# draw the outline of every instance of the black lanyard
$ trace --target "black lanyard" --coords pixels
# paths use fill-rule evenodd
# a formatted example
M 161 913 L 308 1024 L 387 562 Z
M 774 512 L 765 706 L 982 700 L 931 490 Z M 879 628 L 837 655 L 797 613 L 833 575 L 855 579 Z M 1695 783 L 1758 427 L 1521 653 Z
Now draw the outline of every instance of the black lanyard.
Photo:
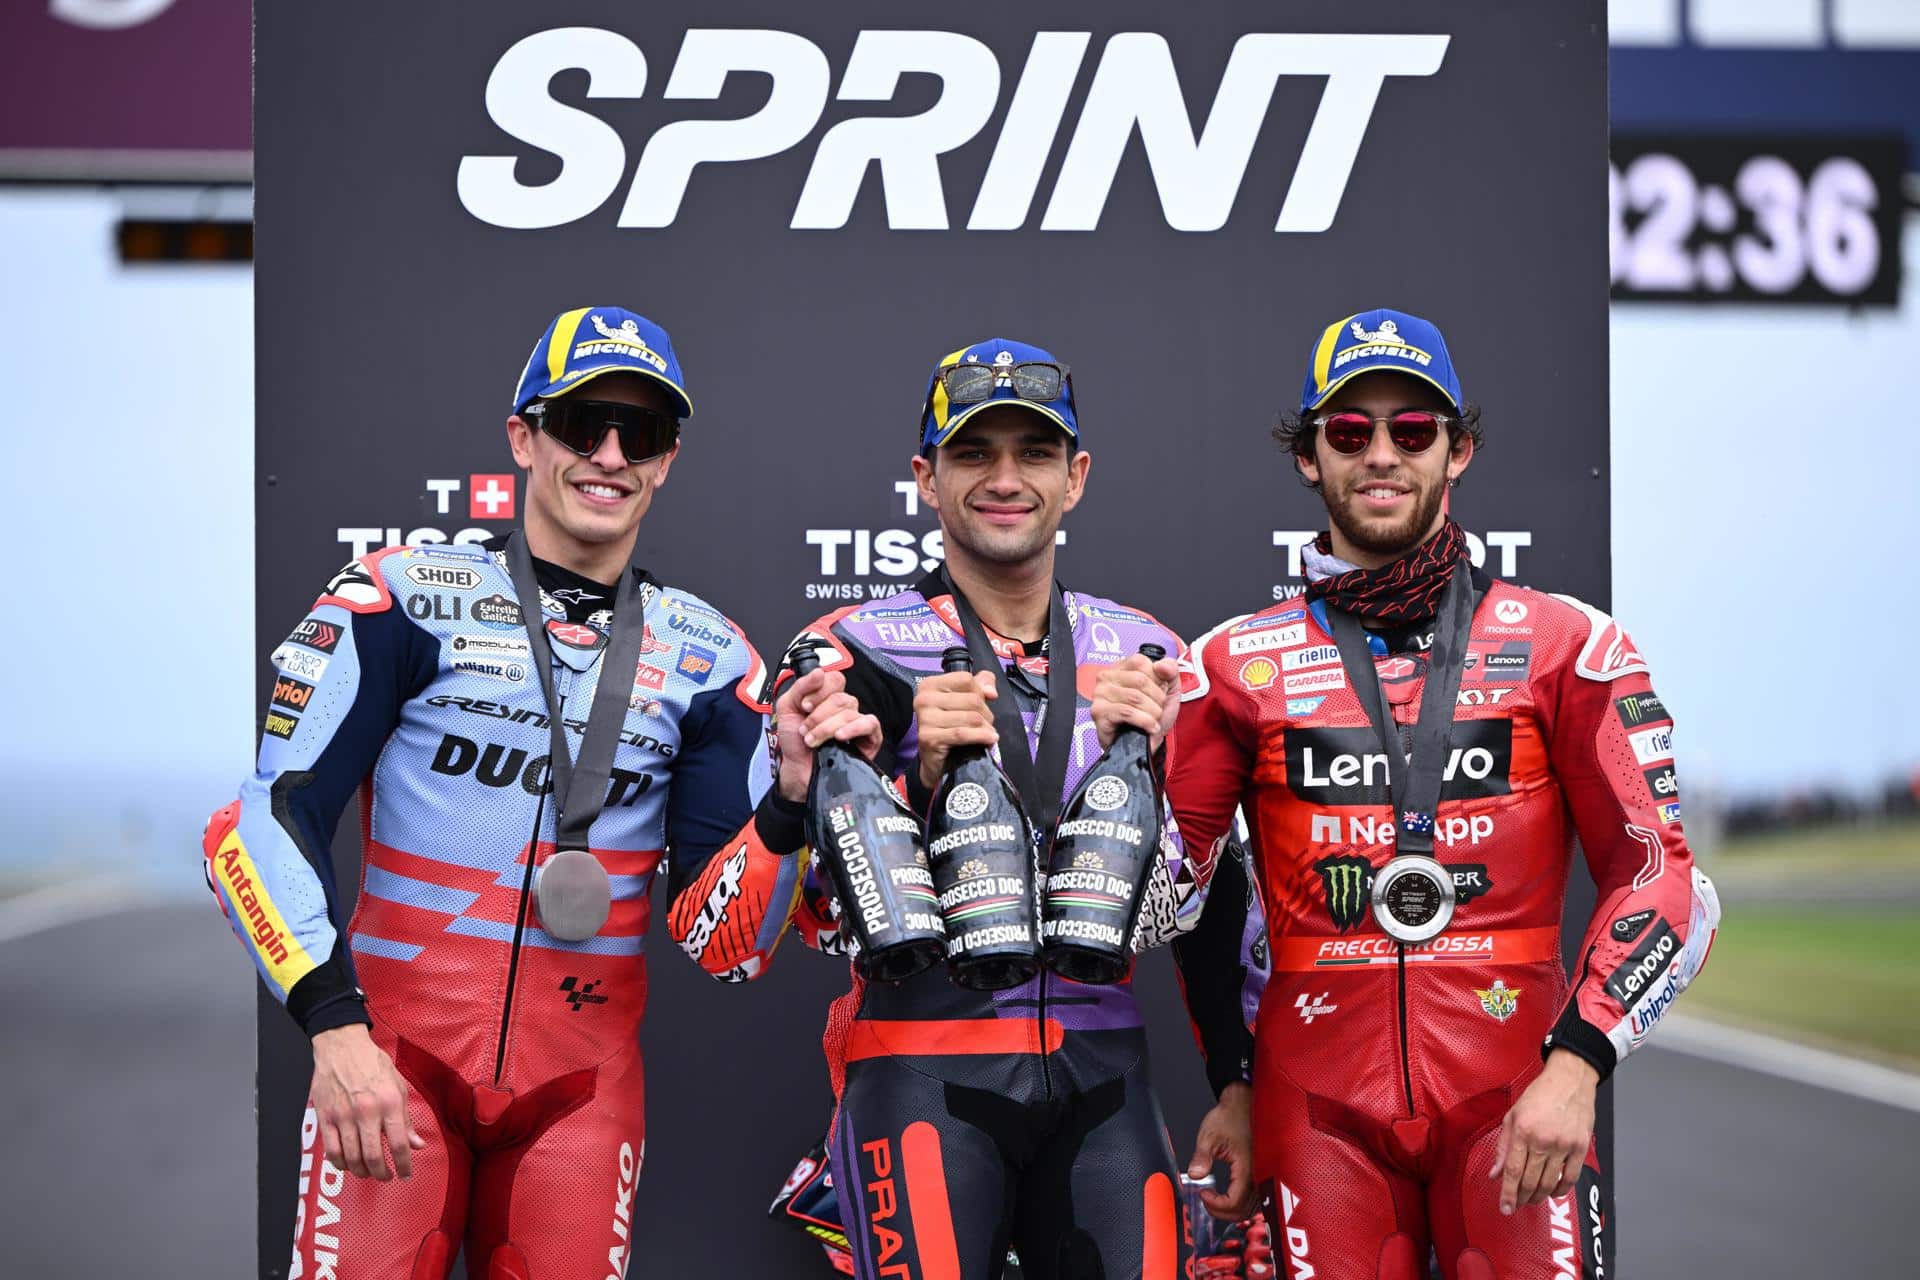
M 944 584 L 953 598 L 975 669 L 996 673 L 1000 695 L 990 704 L 999 738 L 1001 765 L 1018 792 L 1039 840 L 1049 836 L 1063 803 L 1068 755 L 1077 709 L 1076 672 L 1072 630 L 1058 582 L 1052 584 L 1046 651 L 1048 662 L 1046 706 L 1041 710 L 1037 750 L 1030 754 L 1026 730 L 1006 672 L 973 608 L 943 569 Z
M 552 671 L 552 657 L 537 579 L 523 533 L 509 535 L 505 554 L 548 711 L 551 746 L 550 763 L 559 810 L 555 828 L 558 849 L 589 849 L 588 832 L 605 803 L 616 745 L 626 717 L 645 630 L 645 610 L 653 590 L 629 567 L 623 571 L 616 593 L 610 639 L 606 651 L 600 656 L 601 670 L 576 762 L 570 755 Z
M 1418 718 L 1414 727 L 1410 760 L 1401 750 L 1393 721 L 1384 704 L 1381 687 L 1362 623 L 1329 604 L 1325 610 L 1347 675 L 1372 722 L 1388 762 L 1397 853 L 1432 856 L 1434 824 L 1447 759 L 1473 611 L 1470 570 L 1464 560 L 1457 565 L 1440 602 Z

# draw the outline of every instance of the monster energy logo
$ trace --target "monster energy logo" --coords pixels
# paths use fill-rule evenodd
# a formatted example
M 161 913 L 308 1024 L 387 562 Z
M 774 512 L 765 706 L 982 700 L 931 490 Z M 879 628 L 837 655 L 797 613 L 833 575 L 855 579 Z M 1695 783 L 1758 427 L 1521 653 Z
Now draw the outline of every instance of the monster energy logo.
M 1334 926 L 1342 933 L 1360 923 L 1365 916 L 1368 907 L 1373 869 L 1368 860 L 1356 854 L 1326 857 L 1313 865 L 1323 878 L 1329 913 Z
M 1645 695 L 1631 695 L 1617 699 L 1615 703 L 1619 717 L 1626 728 L 1634 729 L 1653 721 L 1668 721 L 1671 717 L 1658 695 L 1649 693 Z

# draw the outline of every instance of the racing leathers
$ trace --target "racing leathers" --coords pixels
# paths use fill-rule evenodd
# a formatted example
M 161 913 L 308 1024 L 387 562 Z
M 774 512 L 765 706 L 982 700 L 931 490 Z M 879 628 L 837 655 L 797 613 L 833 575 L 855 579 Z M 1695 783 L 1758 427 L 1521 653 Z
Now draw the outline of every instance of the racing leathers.
M 1047 971 L 1007 991 L 962 989 L 940 966 L 898 984 L 860 981 L 833 1006 L 823 1041 L 838 1103 L 830 1154 L 857 1275 L 869 1280 L 898 1276 L 997 1276 L 1011 1242 L 1029 1276 L 1173 1277 L 1183 1265 L 1176 1167 L 1148 1076 L 1143 1025 L 1128 980 L 1107 986 L 1081 985 Z M 924 813 L 912 703 L 917 679 L 940 673 L 942 650 L 965 643 L 953 596 L 937 570 L 908 591 L 831 613 L 802 634 L 821 642 L 822 668 L 844 671 L 848 692 L 882 725 L 884 741 L 877 763 Z M 676 902 L 669 926 L 703 968 L 718 976 L 749 976 L 761 970 L 773 923 L 787 918 L 814 946 L 841 951 L 836 904 L 824 878 L 810 874 L 795 905 L 777 885 L 804 839 L 800 807 L 773 793 L 761 805 L 752 824 L 761 841 L 728 887 L 718 858 L 704 873 L 715 893 L 703 894 L 698 880 Z M 1089 702 L 1099 671 L 1150 641 L 1178 653 L 1179 640 L 1145 613 L 1066 591 L 1078 689 L 1063 797 L 1101 754 Z M 1194 864 L 1170 821 L 1162 831 L 1162 859 L 1144 899 L 1139 946 L 1156 945 L 1193 926 L 1210 866 Z M 987 633 L 999 661 L 998 696 L 1015 700 L 1032 744 L 1046 707 L 1046 651 Z M 763 701 L 771 708 L 778 685 L 770 677 Z
M 1630 639 L 1610 617 L 1578 601 L 1514 587 L 1474 573 L 1475 605 L 1434 831 L 1436 856 L 1453 878 L 1458 906 L 1444 933 L 1405 947 L 1385 934 L 1370 912 L 1371 881 L 1395 850 L 1389 761 L 1346 672 L 1323 603 L 1285 602 L 1220 625 L 1193 646 L 1183 678 L 1183 707 L 1169 793 L 1190 848 L 1218 837 L 1243 803 L 1271 932 L 1272 970 L 1255 1025 L 1255 1174 L 1272 1182 L 1276 1252 L 1284 1241 L 1290 1275 L 1397 1280 L 1425 1277 L 1430 1246 L 1450 1280 L 1514 1280 L 1598 1274 L 1608 1213 L 1591 1150 L 1574 1193 L 1502 1216 L 1491 1172 L 1502 1119 L 1541 1067 L 1542 1046 L 1573 1051 L 1605 1076 L 1645 1038 L 1704 962 L 1720 915 L 1711 883 L 1694 867 L 1681 829 L 1669 718 Z M 1404 753 L 1419 711 L 1433 622 L 1368 636 L 1375 668 Z M 1597 907 L 1581 942 L 1571 990 L 1561 961 L 1560 922 L 1575 836 L 1598 886 Z
M 630 686 L 603 810 L 591 828 L 591 851 L 611 877 L 611 916 L 592 938 L 568 943 L 543 930 L 532 890 L 535 872 L 556 851 L 548 711 L 503 553 L 481 547 L 447 546 L 379 550 L 345 566 L 271 659 L 277 673 L 255 773 L 212 819 L 203 841 L 209 882 L 265 982 L 309 1034 L 364 1021 L 408 1084 L 407 1118 L 426 1143 L 407 1182 L 350 1178 L 322 1158 L 314 1108 L 304 1118 L 293 1276 L 442 1277 L 464 1243 L 469 1276 L 495 1278 L 621 1275 L 627 1253 L 632 1194 L 645 1147 L 638 1028 L 648 988 L 643 953 L 653 872 L 670 851 L 673 878 L 690 874 L 742 824 L 769 782 L 757 715 L 736 693 L 759 682 L 759 661 L 742 632 L 695 595 L 641 579 L 646 631 L 636 669 L 611 676 Z M 615 589 L 536 561 L 558 699 L 575 754 L 603 669 Z M 359 789 L 363 843 L 358 905 L 345 929 L 328 850 L 341 812 Z

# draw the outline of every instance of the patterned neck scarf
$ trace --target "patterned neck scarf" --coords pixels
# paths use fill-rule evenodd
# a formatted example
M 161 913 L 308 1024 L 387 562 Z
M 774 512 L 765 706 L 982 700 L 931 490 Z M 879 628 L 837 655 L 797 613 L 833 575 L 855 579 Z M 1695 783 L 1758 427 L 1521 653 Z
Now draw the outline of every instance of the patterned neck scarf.
M 1376 569 L 1353 568 L 1309 581 L 1305 594 L 1309 601 L 1320 599 L 1373 627 L 1402 625 L 1433 617 L 1456 562 L 1468 556 L 1465 536 L 1459 525 L 1449 518 L 1435 535 L 1400 558 Z M 1331 559 L 1331 535 L 1323 530 L 1313 544 L 1313 549 Z

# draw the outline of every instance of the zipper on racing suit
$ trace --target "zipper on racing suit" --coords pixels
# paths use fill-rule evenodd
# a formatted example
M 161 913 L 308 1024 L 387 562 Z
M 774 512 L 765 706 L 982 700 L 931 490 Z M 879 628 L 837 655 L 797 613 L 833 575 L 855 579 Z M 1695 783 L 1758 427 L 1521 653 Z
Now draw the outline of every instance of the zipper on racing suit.
M 538 797 L 527 849 L 528 854 L 521 884 L 514 931 L 510 948 L 509 963 L 496 1056 L 496 1065 L 493 1083 L 496 1088 L 502 1086 L 512 1010 L 516 991 L 517 969 L 529 914 L 539 835 L 542 827 L 545 802 L 553 787 L 552 764 L 549 760 L 548 785 Z M 565 691 L 555 690 L 563 716 L 567 694 L 571 692 L 572 674 L 563 668 L 559 674 L 567 682 Z
M 1408 1117 L 1416 1115 L 1410 1071 L 1410 1050 L 1408 1020 L 1407 981 L 1407 964 L 1405 943 L 1398 944 L 1397 977 L 1398 1020 L 1400 1060 Z
M 1397 994 L 1400 1061 L 1408 1117 L 1416 1115 L 1410 1071 L 1410 1042 L 1408 1021 L 1407 974 L 1406 943 L 1397 943 Z M 1402 723 L 1397 726 L 1403 764 L 1410 766 L 1414 726 Z

